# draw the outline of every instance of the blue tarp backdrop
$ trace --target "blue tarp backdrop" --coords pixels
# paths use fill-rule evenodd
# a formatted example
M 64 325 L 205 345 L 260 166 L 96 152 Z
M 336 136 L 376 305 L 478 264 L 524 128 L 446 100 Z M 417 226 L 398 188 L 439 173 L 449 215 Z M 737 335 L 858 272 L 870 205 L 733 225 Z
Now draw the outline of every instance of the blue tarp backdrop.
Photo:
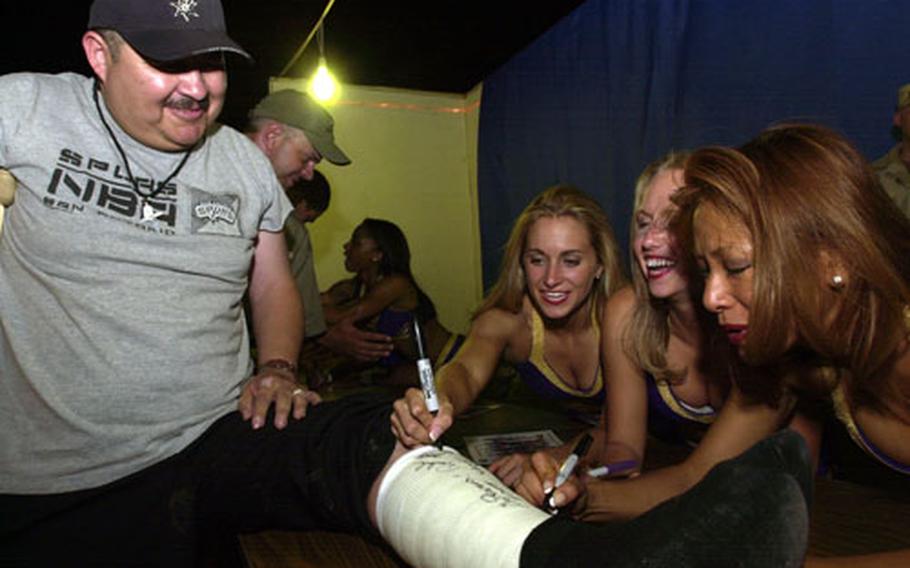
M 589 0 L 484 81 L 479 138 L 478 175 L 484 284 L 488 288 L 498 275 L 501 252 L 513 220 L 535 194 L 556 182 L 572 183 L 595 196 L 606 209 L 624 252 L 627 248 L 634 182 L 643 166 L 671 149 L 689 149 L 710 144 L 739 145 L 771 123 L 794 120 L 823 123 L 844 132 L 870 160 L 882 156 L 894 142 L 889 133 L 898 86 L 910 82 L 907 32 L 910 28 L 910 1 L 896 0 Z

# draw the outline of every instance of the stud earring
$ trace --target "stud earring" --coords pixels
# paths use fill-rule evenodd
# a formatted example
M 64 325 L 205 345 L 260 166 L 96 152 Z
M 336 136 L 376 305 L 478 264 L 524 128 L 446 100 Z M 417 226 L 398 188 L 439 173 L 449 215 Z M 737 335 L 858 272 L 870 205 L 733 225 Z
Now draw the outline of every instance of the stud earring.
M 840 274 L 835 274 L 831 280 L 831 285 L 833 289 L 838 290 L 842 289 L 844 286 L 844 279 Z

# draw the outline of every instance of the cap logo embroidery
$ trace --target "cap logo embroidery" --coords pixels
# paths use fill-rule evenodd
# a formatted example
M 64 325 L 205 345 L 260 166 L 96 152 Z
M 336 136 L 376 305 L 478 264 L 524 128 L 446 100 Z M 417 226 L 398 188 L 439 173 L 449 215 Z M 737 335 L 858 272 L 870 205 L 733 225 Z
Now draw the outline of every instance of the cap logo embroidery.
M 185 22 L 190 22 L 190 15 L 197 18 L 201 16 L 195 11 L 195 9 L 199 3 L 195 0 L 177 0 L 174 2 L 170 2 L 170 6 L 175 9 L 174 18 L 182 17 Z

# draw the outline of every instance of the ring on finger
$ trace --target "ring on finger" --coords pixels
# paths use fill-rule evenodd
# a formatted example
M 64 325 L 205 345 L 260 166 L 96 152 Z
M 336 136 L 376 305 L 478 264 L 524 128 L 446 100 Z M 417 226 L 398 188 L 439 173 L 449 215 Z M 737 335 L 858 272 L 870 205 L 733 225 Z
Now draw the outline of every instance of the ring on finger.
M 292 397 L 303 394 L 305 392 L 303 388 L 295 388 L 292 392 Z

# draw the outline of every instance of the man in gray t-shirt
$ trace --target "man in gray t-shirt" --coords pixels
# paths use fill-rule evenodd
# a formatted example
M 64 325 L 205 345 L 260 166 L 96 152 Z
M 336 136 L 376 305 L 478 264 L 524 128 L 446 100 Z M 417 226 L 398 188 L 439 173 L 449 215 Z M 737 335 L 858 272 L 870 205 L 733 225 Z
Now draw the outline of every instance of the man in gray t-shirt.
M 243 134 L 216 123 L 226 95 L 225 53 L 250 56 L 227 35 L 220 0 L 95 0 L 81 44 L 94 75 L 17 73 L 0 77 L 0 166 L 17 178 L 16 206 L 7 211 L 0 239 L 0 391 L 0 546 L 7 534 L 25 534 L 29 514 L 40 515 L 49 496 L 78 495 L 146 475 L 198 445 L 214 425 L 239 409 L 249 431 L 285 427 L 290 416 L 300 419 L 319 396 L 297 385 L 296 366 L 302 335 L 302 310 L 289 269 L 282 227 L 291 207 L 267 159 Z M 252 361 L 241 299 L 249 289 L 258 361 Z M 146 513 L 138 500 L 136 518 Z

